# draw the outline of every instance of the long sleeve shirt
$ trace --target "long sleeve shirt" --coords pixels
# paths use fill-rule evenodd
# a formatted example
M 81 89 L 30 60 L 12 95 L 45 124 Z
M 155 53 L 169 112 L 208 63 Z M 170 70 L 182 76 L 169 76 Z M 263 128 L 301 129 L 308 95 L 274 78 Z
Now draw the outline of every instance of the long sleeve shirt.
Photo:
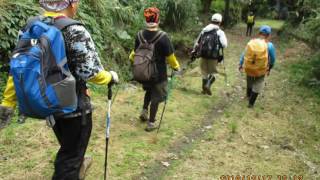
M 201 38 L 204 33 L 209 32 L 216 29 L 217 30 L 217 34 L 219 37 L 220 42 L 222 46 L 222 48 L 226 48 L 228 45 L 228 41 L 226 36 L 224 32 L 225 31 L 222 31 L 218 25 L 212 24 L 210 24 L 206 26 L 201 32 L 198 36 L 196 40 L 194 45 L 194 49 L 195 49 L 199 46 L 199 42 Z

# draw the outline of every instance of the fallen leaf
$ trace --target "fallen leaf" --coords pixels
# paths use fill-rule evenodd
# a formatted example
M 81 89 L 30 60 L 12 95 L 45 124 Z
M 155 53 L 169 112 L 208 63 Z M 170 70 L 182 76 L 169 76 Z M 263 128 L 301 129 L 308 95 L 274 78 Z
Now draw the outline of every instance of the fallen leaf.
M 164 161 L 161 162 L 163 166 L 168 167 L 170 166 L 170 163 L 168 162 L 162 162 Z

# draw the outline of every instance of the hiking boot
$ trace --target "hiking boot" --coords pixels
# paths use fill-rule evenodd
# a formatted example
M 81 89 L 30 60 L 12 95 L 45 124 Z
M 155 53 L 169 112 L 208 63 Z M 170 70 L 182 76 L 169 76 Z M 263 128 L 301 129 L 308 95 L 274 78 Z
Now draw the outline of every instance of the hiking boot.
M 86 175 L 86 173 L 90 167 L 92 163 L 92 157 L 84 157 L 83 163 L 82 163 L 79 174 L 79 178 L 80 180 L 84 180 Z
M 249 102 L 248 108 L 253 108 L 256 100 L 258 96 L 258 93 L 252 92 L 250 97 Z
M 207 79 L 202 79 L 202 94 L 207 94 L 206 88 L 205 87 L 207 83 Z
M 0 129 L 4 128 L 5 127 L 9 124 L 14 113 L 14 110 L 11 108 L 3 106 L 0 105 Z
M 20 114 L 18 118 L 17 123 L 22 124 L 24 124 L 26 120 L 27 117 L 22 114 Z
M 247 88 L 247 98 L 249 99 L 251 96 L 252 92 L 252 88 Z
M 148 122 L 147 127 L 146 126 L 145 131 L 150 132 L 156 130 L 158 127 L 154 124 L 156 123 Z
M 143 109 L 140 115 L 140 117 L 139 117 L 142 122 L 144 122 L 148 121 L 148 110 L 147 109 Z
M 205 88 L 206 93 L 211 96 L 212 95 L 211 88 L 212 85 L 215 81 L 215 76 L 214 75 L 210 75 L 204 88 Z

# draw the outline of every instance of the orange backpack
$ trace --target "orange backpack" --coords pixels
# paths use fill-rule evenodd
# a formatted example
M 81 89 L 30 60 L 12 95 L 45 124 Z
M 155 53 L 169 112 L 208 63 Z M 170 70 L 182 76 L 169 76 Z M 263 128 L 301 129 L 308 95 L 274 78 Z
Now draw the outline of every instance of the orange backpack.
M 244 58 L 244 69 L 247 75 L 250 76 L 255 77 L 259 77 L 265 75 L 267 71 L 268 67 L 268 45 L 266 41 L 262 39 L 253 39 L 247 44 L 246 51 Z

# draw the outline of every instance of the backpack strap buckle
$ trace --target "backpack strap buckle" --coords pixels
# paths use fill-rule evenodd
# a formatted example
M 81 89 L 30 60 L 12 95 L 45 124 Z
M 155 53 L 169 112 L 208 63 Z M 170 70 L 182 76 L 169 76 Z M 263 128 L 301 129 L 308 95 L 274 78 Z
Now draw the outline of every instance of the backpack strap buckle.
M 31 39 L 31 44 L 32 46 L 36 46 L 38 44 L 38 40 L 36 39 Z

